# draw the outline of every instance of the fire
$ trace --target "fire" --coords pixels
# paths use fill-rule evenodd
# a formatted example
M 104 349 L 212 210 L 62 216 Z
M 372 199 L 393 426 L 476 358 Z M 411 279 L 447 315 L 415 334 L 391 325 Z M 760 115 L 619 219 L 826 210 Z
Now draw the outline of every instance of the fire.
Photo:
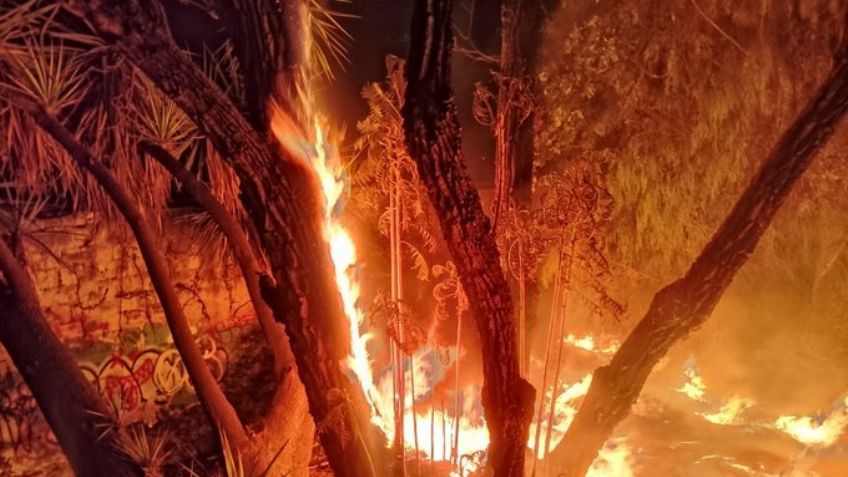
M 771 423 L 766 422 L 750 423 L 755 426 L 776 429 L 785 433 L 800 443 L 809 446 L 826 448 L 835 444 L 840 438 L 848 427 L 848 397 L 846 397 L 833 412 L 823 417 L 798 416 L 788 415 L 780 416 Z M 754 406 L 754 402 L 749 399 L 738 396 L 733 396 L 715 413 L 695 412 L 708 421 L 720 425 L 733 425 L 742 424 L 741 415 L 748 409 Z M 704 402 L 707 389 L 705 384 L 691 360 L 684 371 L 686 382 L 677 391 L 687 395 L 690 399 L 700 402 Z
M 684 394 L 691 399 L 697 401 L 703 401 L 705 396 L 706 388 L 705 383 L 698 372 L 692 364 L 684 370 L 684 375 L 687 381 L 679 388 L 675 390 L 683 394 Z
M 371 410 L 371 422 L 385 433 L 388 445 L 394 442 L 395 433 L 393 380 L 391 370 L 375 371 L 368 346 L 373 336 L 366 331 L 365 314 L 359 305 L 360 289 L 357 273 L 357 253 L 355 244 L 341 219 L 344 199 L 349 187 L 338 148 L 331 140 L 327 123 L 320 113 L 308 78 L 315 77 L 306 71 L 298 87 L 298 96 L 292 111 L 287 111 L 272 102 L 270 129 L 284 149 L 313 173 L 323 198 L 322 229 L 333 264 L 335 281 L 342 299 L 350 334 L 350 353 L 343 364 L 361 386 Z M 414 394 L 407 388 L 401 399 L 404 416 L 403 443 L 406 450 L 417 451 L 434 462 L 454 461 L 458 475 L 477 469 L 479 465 L 471 456 L 484 454 L 489 444 L 489 434 L 483 417 L 479 386 L 472 384 L 459 390 L 460 409 L 454 409 L 453 401 L 440 409 L 432 397 L 435 384 L 446 376 L 443 369 L 435 369 L 433 351 L 425 346 L 414 354 L 410 365 L 404 369 L 404 378 L 407 383 L 414 379 Z M 576 383 L 559 382 L 551 434 L 551 449 L 558 445 L 576 414 L 578 401 L 587 394 L 592 374 L 588 374 Z M 630 475 L 630 451 L 623 441 L 613 441 L 602 450 L 589 475 L 593 477 L 626 477 Z M 592 336 L 577 337 L 570 335 L 565 339 L 568 344 L 590 352 L 606 355 L 616 352 L 617 343 L 600 349 Z M 455 363 L 462 351 L 455 349 L 445 367 Z M 526 446 L 533 449 L 532 440 Z M 421 405 L 429 399 L 428 406 Z M 552 390 L 547 395 L 551 400 Z
M 753 406 L 753 402 L 747 399 L 737 396 L 732 396 L 729 401 L 722 406 L 718 412 L 714 413 L 697 413 L 710 422 L 721 425 L 728 425 L 737 423 L 739 419 L 740 414 L 749 408 Z
M 554 419 L 550 437 L 551 449 L 556 448 L 574 419 L 578 409 L 574 402 L 586 395 L 592 380 L 592 374 L 588 374 L 579 381 L 570 385 L 561 380 L 557 387 L 558 394 L 554 408 Z M 538 459 L 544 459 L 546 452 L 544 445 L 548 431 L 547 426 L 543 425 L 542 434 L 540 441 L 543 445 L 535 452 Z M 543 409 L 549 409 L 553 388 L 546 391 L 545 398 L 546 403 Z M 535 435 L 536 425 L 535 419 L 530 428 L 530 436 Z M 534 450 L 534 443 L 532 438 L 528 443 L 528 448 Z M 543 415 L 543 424 L 547 422 Z
M 571 334 L 569 334 L 564 341 L 566 343 L 583 350 L 608 355 L 612 355 L 618 350 L 619 344 L 616 342 L 612 342 L 605 347 L 601 348 L 597 346 L 595 339 L 592 335 L 588 335 L 578 338 Z
M 355 273 L 357 265 L 356 247 L 340 216 L 347 187 L 343 167 L 336 148 L 328 139 L 323 121 L 311 102 L 305 100 L 302 105 L 306 117 L 312 118 L 304 127 L 279 108 L 273 108 L 271 130 L 286 149 L 310 167 L 320 185 L 324 200 L 323 227 L 335 271 L 335 279 L 349 323 L 350 339 L 350 354 L 344 364 L 357 379 L 371 408 L 371 422 L 382 430 L 390 444 L 395 440 L 392 375 L 384 371 L 378 380 L 367 348 L 372 335 L 365 331 L 365 314 L 359 306 L 360 286 Z M 406 383 L 414 378 L 415 395 L 408 391 L 403 398 L 404 419 L 403 440 L 406 450 L 416 450 L 434 462 L 460 459 L 463 473 L 474 470 L 479 463 L 461 458 L 485 452 L 489 443 L 489 434 L 483 418 L 479 389 L 473 384 L 461 390 L 461 409 L 458 414 L 453 408 L 418 410 L 415 404 L 429 397 L 437 379 L 428 359 L 432 352 L 426 348 L 413 355 L 412 369 L 404 369 Z M 559 444 L 577 412 L 577 402 L 587 394 L 592 377 L 591 372 L 577 382 L 569 384 L 564 381 L 558 383 L 551 439 L 552 450 Z M 626 477 L 632 475 L 630 450 L 622 440 L 610 444 L 603 449 L 588 475 L 592 477 Z M 570 334 L 565 340 L 568 344 L 586 351 L 607 355 L 614 354 L 618 345 L 614 343 L 606 347 L 598 347 L 593 336 L 576 337 Z M 553 389 L 547 392 L 548 403 L 552 397 Z M 457 359 L 458 352 L 454 352 L 450 364 Z M 545 453 L 542 448 L 537 453 L 542 459 Z M 532 437 L 526 447 L 533 449 Z
M 840 408 L 833 412 L 825 418 L 820 420 L 805 416 L 798 417 L 794 416 L 781 416 L 774 423 L 774 427 L 786 433 L 799 442 L 809 446 L 824 447 L 829 447 L 835 444 L 842 435 L 848 425 L 848 397 L 841 404 Z
M 310 120 L 301 125 L 290 115 L 272 103 L 271 130 L 282 146 L 311 169 L 320 185 L 324 201 L 323 214 L 324 238 L 328 245 L 335 272 L 335 281 L 343 302 L 344 310 L 348 318 L 350 337 L 350 353 L 345 364 L 356 377 L 363 390 L 371 409 L 371 422 L 388 433 L 391 419 L 383 419 L 388 413 L 383 397 L 374 384 L 374 379 L 367 347 L 371 335 L 363 331 L 365 315 L 358 306 L 360 287 L 355 275 L 357 262 L 356 246 L 340 218 L 346 186 L 344 169 L 336 147 L 329 141 L 323 119 L 317 112 L 310 95 L 301 89 L 301 100 L 302 114 Z

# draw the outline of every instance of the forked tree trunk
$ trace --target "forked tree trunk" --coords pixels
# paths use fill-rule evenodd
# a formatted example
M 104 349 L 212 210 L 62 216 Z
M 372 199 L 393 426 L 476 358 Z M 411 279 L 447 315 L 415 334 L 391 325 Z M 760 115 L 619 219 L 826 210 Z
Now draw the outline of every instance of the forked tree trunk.
M 226 433 L 229 440 L 237 449 L 246 449 L 249 442 L 244 428 L 235 411 L 212 374 L 192 333 L 174 284 L 158 238 L 137 203 L 104 165 L 96 161 L 88 150 L 76 140 L 74 136 L 40 106 L 22 99 L 15 98 L 12 103 L 30 114 L 37 124 L 63 146 L 78 165 L 92 176 L 114 203 L 132 230 L 150 277 L 153 287 L 157 294 L 176 347 L 199 398 L 215 427 Z
M 0 265 L 6 284 L 0 287 L 0 340 L 32 393 L 47 422 L 57 439 L 75 474 L 79 477 L 98 477 L 107 475 L 119 477 L 140 477 L 142 473 L 140 468 L 119 454 L 117 427 L 106 404 L 83 375 L 75 359 L 52 331 L 43 313 L 35 285 L 4 239 L 0 236 Z
M 322 209 L 318 186 L 312 173 L 296 160 L 286 156 L 275 142 L 252 128 L 238 110 L 173 41 L 160 5 L 156 2 L 133 0 L 91 2 L 75 0 L 70 2 L 71 8 L 88 20 L 104 40 L 137 66 L 207 134 L 220 154 L 232 163 L 242 183 L 242 199 L 269 259 L 274 277 L 261 280 L 263 295 L 278 321 L 283 322 L 297 363 L 298 372 L 306 390 L 310 409 L 329 461 L 337 477 L 367 477 L 375 474 L 366 439 L 375 438 L 359 389 L 350 385 L 339 364 L 348 355 L 349 341 L 341 299 L 333 279 L 333 268 L 320 220 Z
M 583 477 L 599 451 L 618 423 L 626 418 L 653 368 L 674 344 L 701 325 L 708 317 L 737 272 L 752 252 L 799 177 L 809 167 L 817 151 L 823 147 L 848 110 L 848 38 L 836 54 L 831 73 L 812 99 L 781 138 L 750 184 L 704 249 L 682 278 L 666 286 L 656 294 L 647 313 L 627 338 L 609 364 L 597 370 L 586 398 L 560 445 L 551 457 L 553 474 L 568 477 Z
M 140 148 L 168 170 L 171 174 L 201 207 L 207 212 L 226 238 L 228 246 L 236 261 L 242 274 L 248 294 L 272 354 L 276 378 L 280 378 L 284 367 L 290 367 L 295 363 L 283 326 L 274 320 L 273 313 L 262 298 L 259 282 L 260 269 L 244 229 L 234 215 L 228 211 L 214 195 L 207 185 L 203 183 L 192 173 L 183 167 L 180 161 L 160 146 L 150 143 L 143 143 Z
M 311 455 L 314 426 L 308 415 L 305 392 L 295 369 L 294 358 L 283 326 L 275 321 L 271 310 L 262 298 L 259 282 L 260 272 L 256 258 L 241 223 L 215 197 L 207 185 L 200 181 L 166 150 L 155 144 L 143 143 L 140 148 L 159 162 L 177 179 L 184 188 L 212 218 L 226 238 L 229 247 L 238 264 L 259 322 L 272 353 L 277 387 L 268 414 L 262 418 L 262 432 L 251 438 L 254 468 L 259 470 L 268 469 L 272 473 L 283 473 L 294 477 L 306 474 Z
M 408 84 L 403 112 L 406 140 L 412 157 L 417 163 L 419 174 L 438 216 L 443 234 L 457 269 L 479 332 L 482 346 L 484 382 L 482 393 L 484 411 L 491 439 L 488 460 L 497 477 L 523 476 L 525 453 L 534 394 L 533 388 L 520 375 L 512 301 L 509 286 L 501 269 L 498 252 L 490 223 L 483 211 L 479 196 L 468 175 L 461 152 L 461 134 L 450 81 L 450 62 L 452 47 L 451 0 L 417 0 L 414 6 L 411 49 L 407 72 Z

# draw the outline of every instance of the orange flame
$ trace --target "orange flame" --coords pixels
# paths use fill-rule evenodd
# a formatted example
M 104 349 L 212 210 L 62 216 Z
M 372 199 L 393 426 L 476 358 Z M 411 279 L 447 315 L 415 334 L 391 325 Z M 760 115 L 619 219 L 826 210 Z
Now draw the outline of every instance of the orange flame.
M 781 416 L 774 422 L 774 427 L 786 433 L 799 442 L 809 446 L 828 447 L 835 444 L 848 426 L 848 397 L 843 402 L 841 408 L 836 410 L 820 421 L 806 416 L 797 417 L 793 416 Z

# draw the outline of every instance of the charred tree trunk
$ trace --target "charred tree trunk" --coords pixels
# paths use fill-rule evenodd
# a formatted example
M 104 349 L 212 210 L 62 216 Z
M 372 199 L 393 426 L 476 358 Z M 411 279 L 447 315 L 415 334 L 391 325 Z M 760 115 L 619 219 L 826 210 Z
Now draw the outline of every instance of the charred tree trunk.
M 78 165 L 92 176 L 112 200 L 132 230 L 149 274 L 154 289 L 159 299 L 176 347 L 201 401 L 214 426 L 227 434 L 230 442 L 239 449 L 247 449 L 248 439 L 245 430 L 235 411 L 209 369 L 192 333 L 171 277 L 166 260 L 160 248 L 159 241 L 145 216 L 134 200 L 106 167 L 95 160 L 87 149 L 77 141 L 74 136 L 40 106 L 22 99 L 15 99 L 13 103 L 32 116 L 36 123 L 65 148 Z
M 270 262 L 274 277 L 262 281 L 263 296 L 273 311 L 276 319 L 284 324 L 308 398 L 310 410 L 329 461 L 337 476 L 367 477 L 376 474 L 362 432 L 371 429 L 366 411 L 352 406 L 352 399 L 361 395 L 342 373 L 340 363 L 348 354 L 348 339 L 341 298 L 333 280 L 333 268 L 320 220 L 322 207 L 313 173 L 293 159 L 285 156 L 279 146 L 266 136 L 256 132 L 228 99 L 172 41 L 160 4 L 134 0 L 87 2 L 71 1 L 72 8 L 89 20 L 103 39 L 137 66 L 183 109 L 202 131 L 209 136 L 219 153 L 233 164 L 242 182 L 243 201 Z
M 511 202 L 529 207 L 535 150 L 534 139 L 535 103 L 536 92 L 535 79 L 537 56 L 540 45 L 543 22 L 548 9 L 553 8 L 556 2 L 552 0 L 501 0 L 501 35 L 500 68 L 497 77 L 497 116 L 494 123 L 495 147 L 495 193 L 493 206 L 494 222 L 497 229 L 500 216 L 511 207 Z
M 482 344 L 484 383 L 482 394 L 484 410 L 491 438 L 489 462 L 497 477 L 523 476 L 525 452 L 534 394 L 532 387 L 520 377 L 513 309 L 509 286 L 501 269 L 498 252 L 490 223 L 483 211 L 478 194 L 468 175 L 461 152 L 460 130 L 450 82 L 450 60 L 452 49 L 451 0 L 417 0 L 414 7 L 410 58 L 407 72 L 408 84 L 403 115 L 407 143 L 440 221 L 442 231 L 458 271 L 476 321 Z
M 835 56 L 833 70 L 810 102 L 780 139 L 775 148 L 715 234 L 684 276 L 660 290 L 655 296 L 647 313 L 627 338 L 609 365 L 600 368 L 595 372 L 589 392 L 557 451 L 552 456 L 554 475 L 570 477 L 584 476 L 601 447 L 619 423 L 626 418 L 653 368 L 671 346 L 697 328 L 706 320 L 740 268 L 744 264 L 799 177 L 809 167 L 817 151 L 823 147 L 848 110 L 848 38 Z
M 80 477 L 98 477 L 106 475 L 121 477 L 140 477 L 142 473 L 139 467 L 120 455 L 117 428 L 108 408 L 91 384 L 87 382 L 74 358 L 54 334 L 43 314 L 35 285 L 3 237 L 0 237 L 0 265 L 6 284 L 0 287 L 0 340 L 28 386 L 76 475 Z M 104 431 L 113 427 L 113 432 Z

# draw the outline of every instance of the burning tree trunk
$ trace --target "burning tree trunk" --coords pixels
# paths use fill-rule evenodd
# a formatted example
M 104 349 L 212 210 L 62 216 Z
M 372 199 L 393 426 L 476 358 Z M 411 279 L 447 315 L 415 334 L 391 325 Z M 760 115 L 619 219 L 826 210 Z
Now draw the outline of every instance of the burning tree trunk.
M 407 73 L 408 85 L 403 113 L 407 143 L 440 221 L 442 231 L 457 268 L 480 334 L 484 369 L 483 406 L 490 433 L 489 463 L 498 477 L 522 475 L 534 394 L 532 387 L 520 377 L 515 328 L 510 290 L 500 266 L 498 253 L 490 223 L 483 211 L 478 194 L 469 177 L 461 153 L 460 130 L 450 82 L 450 58 L 452 49 L 451 0 L 417 0 L 414 7 L 411 50 Z
M 262 281 L 263 293 L 277 320 L 284 323 L 308 399 L 311 412 L 330 463 L 337 476 L 367 477 L 375 473 L 362 429 L 371 429 L 365 416 L 350 403 L 358 395 L 340 369 L 340 361 L 347 357 L 348 342 L 341 299 L 333 281 L 333 268 L 320 221 L 322 208 L 319 188 L 312 173 L 301 163 L 284 155 L 278 145 L 256 131 L 225 96 L 174 43 L 159 3 L 130 1 L 74 2 L 70 5 L 91 23 L 103 39 L 137 66 L 209 136 L 218 152 L 232 163 L 242 182 L 243 201 L 270 262 L 276 284 L 269 276 Z
M 584 476 L 601 447 L 619 423 L 626 418 L 653 368 L 671 346 L 697 328 L 706 320 L 740 268 L 754 249 L 800 175 L 809 167 L 817 151 L 823 147 L 848 110 L 848 37 L 835 56 L 833 69 L 823 85 L 781 138 L 771 154 L 710 241 L 682 278 L 666 286 L 656 294 L 647 313 L 630 334 L 610 363 L 595 372 L 589 392 L 559 448 L 552 456 L 554 474 L 569 477 Z
M 0 340 L 27 384 L 76 475 L 80 477 L 97 477 L 105 475 L 120 477 L 139 477 L 142 473 L 140 468 L 118 454 L 120 446 L 116 423 L 112 421 L 110 411 L 92 386 L 86 380 L 73 357 L 52 331 L 43 313 L 34 283 L 2 236 L 0 239 L 0 266 L 7 285 L 0 288 Z
M 230 443 L 239 450 L 246 449 L 249 441 L 242 423 L 211 372 L 192 333 L 171 277 L 169 268 L 152 227 L 137 204 L 107 167 L 95 160 L 87 149 L 66 129 L 40 106 L 22 99 L 14 99 L 14 104 L 31 115 L 34 120 L 60 144 L 64 147 L 77 164 L 94 178 L 112 200 L 132 230 L 150 276 L 151 282 L 160 302 L 176 347 L 201 401 L 214 426 L 226 434 Z

